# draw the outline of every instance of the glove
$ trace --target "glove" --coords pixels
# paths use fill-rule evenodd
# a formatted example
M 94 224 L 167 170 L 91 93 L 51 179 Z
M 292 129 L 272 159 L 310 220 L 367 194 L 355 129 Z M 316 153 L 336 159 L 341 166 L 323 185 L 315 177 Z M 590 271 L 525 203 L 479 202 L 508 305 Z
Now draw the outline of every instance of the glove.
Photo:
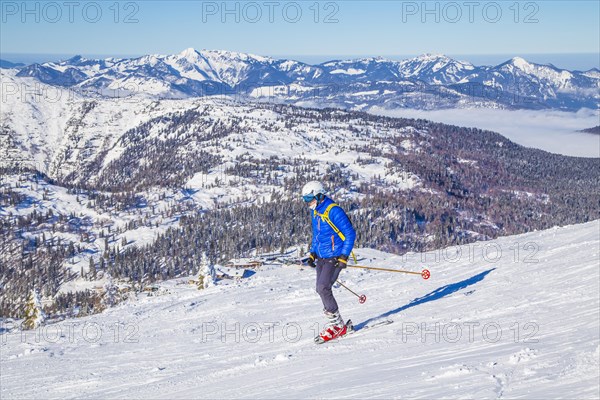
M 337 259 L 337 260 L 335 267 L 343 269 L 347 267 L 347 263 L 348 257 L 347 255 L 340 255 Z
M 316 258 L 316 254 L 311 252 L 307 261 L 307 263 L 310 267 L 315 268 L 316 266 L 316 262 L 315 264 Z

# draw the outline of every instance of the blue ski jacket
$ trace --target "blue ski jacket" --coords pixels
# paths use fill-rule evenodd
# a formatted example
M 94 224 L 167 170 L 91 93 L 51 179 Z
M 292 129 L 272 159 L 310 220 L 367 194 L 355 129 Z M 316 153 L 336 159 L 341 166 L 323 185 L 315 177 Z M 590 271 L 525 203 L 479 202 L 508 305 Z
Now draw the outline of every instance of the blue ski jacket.
M 328 215 L 330 220 L 345 237 L 344 242 L 340 237 L 328 223 L 321 216 L 330 204 L 335 203 L 330 198 L 326 197 L 317 206 L 315 210 L 310 210 L 312 218 L 312 226 L 313 234 L 310 252 L 314 253 L 320 258 L 324 258 L 337 257 L 341 255 L 349 256 L 353 248 L 356 237 L 356 233 L 347 215 L 341 207 L 335 206 L 331 208 Z

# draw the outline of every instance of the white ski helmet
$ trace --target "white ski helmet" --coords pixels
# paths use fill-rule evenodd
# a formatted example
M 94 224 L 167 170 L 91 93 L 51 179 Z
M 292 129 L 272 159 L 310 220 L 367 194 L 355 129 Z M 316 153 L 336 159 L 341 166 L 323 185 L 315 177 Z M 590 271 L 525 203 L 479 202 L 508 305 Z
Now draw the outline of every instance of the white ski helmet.
M 318 197 L 318 195 L 325 195 L 327 192 L 321 182 L 317 181 L 311 181 L 306 183 L 302 189 L 302 195 L 303 199 L 307 202 L 311 201 L 313 197 Z

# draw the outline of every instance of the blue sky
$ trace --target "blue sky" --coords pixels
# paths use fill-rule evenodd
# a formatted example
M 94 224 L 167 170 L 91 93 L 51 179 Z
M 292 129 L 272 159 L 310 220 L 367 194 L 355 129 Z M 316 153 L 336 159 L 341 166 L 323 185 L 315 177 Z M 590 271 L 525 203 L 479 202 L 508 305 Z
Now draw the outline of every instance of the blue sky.
M 199 49 L 224 49 L 265 55 L 286 56 L 333 56 L 337 55 L 374 56 L 408 55 L 430 53 L 483 55 L 488 54 L 522 55 L 540 53 L 600 53 L 599 1 L 400 1 L 258 1 L 254 2 L 190 1 L 87 1 L 61 2 L 32 1 L 26 2 L 1 0 L 0 49 L 2 53 L 25 53 L 103 55 L 129 55 L 177 53 L 188 47 Z

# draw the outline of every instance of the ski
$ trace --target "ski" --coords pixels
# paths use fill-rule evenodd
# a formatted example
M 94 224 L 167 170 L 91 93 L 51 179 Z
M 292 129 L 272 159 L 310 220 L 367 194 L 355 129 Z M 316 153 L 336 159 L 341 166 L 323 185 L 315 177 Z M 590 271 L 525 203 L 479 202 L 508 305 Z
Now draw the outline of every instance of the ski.
M 393 323 L 393 320 L 385 319 L 387 320 L 382 320 L 371 323 L 359 329 L 354 329 L 352 333 L 354 334 L 373 329 L 377 327 L 379 327 L 389 325 Z

